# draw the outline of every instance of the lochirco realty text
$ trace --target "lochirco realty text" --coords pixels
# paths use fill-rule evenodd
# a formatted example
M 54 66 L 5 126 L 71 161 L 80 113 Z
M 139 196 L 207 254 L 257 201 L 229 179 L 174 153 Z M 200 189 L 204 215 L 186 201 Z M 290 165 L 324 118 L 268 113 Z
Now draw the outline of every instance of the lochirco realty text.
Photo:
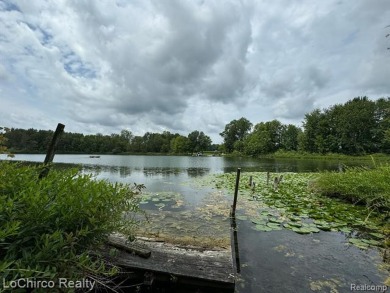
M 32 289 L 39 289 L 37 288 L 49 289 L 56 288 L 63 289 L 67 288 L 72 289 L 87 289 L 92 290 L 97 282 L 93 281 L 86 278 L 79 280 L 70 280 L 66 278 L 58 278 L 56 281 L 52 280 L 43 280 L 35 278 L 21 278 L 16 280 L 8 281 L 3 278 L 2 285 L 3 289 L 17 289 L 21 288 Z

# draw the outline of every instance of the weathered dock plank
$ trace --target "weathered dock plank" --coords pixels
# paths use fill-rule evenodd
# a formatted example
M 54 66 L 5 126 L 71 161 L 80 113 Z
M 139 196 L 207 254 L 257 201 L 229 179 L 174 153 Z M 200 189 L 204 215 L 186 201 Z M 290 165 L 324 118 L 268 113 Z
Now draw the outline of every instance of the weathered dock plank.
M 110 261 L 123 268 L 128 270 L 148 272 L 159 274 L 164 274 L 176 277 L 176 282 L 196 284 L 202 284 L 204 286 L 227 289 L 227 292 L 233 292 L 235 284 L 235 273 L 233 265 L 232 255 L 230 250 L 205 250 L 185 247 L 181 247 L 167 243 L 141 240 L 137 239 L 136 245 L 152 252 L 149 258 L 142 258 L 134 254 L 120 250 L 113 256 L 106 255 Z

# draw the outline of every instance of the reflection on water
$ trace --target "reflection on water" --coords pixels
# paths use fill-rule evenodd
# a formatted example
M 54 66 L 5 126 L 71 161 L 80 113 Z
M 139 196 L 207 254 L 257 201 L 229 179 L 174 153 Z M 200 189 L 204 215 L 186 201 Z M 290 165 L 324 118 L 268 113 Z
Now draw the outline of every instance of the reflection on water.
M 89 155 L 56 155 L 53 162 L 60 163 L 80 164 L 84 166 L 117 167 L 124 167 L 121 172 L 124 174 L 130 170 L 142 170 L 160 171 L 167 174 L 188 173 L 188 176 L 197 176 L 202 175 L 202 172 L 217 173 L 235 171 L 236 167 L 241 167 L 243 171 L 259 171 L 282 172 L 311 172 L 321 170 L 338 170 L 340 164 L 353 165 L 372 164 L 368 161 L 363 162 L 336 160 L 308 160 L 286 159 L 264 159 L 242 158 L 218 157 L 199 157 L 177 156 L 138 156 L 130 155 L 126 156 L 120 155 L 101 155 L 100 158 L 90 158 Z M 30 155 L 18 154 L 11 160 L 16 160 L 40 162 L 44 161 L 44 155 Z M 0 155 L 0 159 L 7 159 L 5 155 Z
M 54 163 L 78 164 L 83 166 L 85 172 L 91 172 L 98 175 L 99 177 L 114 181 L 126 182 L 131 181 L 141 183 L 146 185 L 154 180 L 159 180 L 163 178 L 182 181 L 182 180 L 216 173 L 231 172 L 235 171 L 237 167 L 241 167 L 243 172 L 249 171 L 266 172 L 314 172 L 322 170 L 339 170 L 341 165 L 370 165 L 370 162 L 353 162 L 333 160 L 307 160 L 285 159 L 263 159 L 241 158 L 219 157 L 199 157 L 177 156 L 166 156 L 102 155 L 98 158 L 90 158 L 89 155 L 56 155 L 54 159 Z M 45 155 L 31 155 L 17 154 L 12 160 L 43 162 Z M 9 159 L 4 155 L 0 155 L 0 159 Z
M 201 177 L 210 174 L 229 172 L 235 171 L 237 167 L 241 167 L 243 172 L 250 171 L 293 172 L 308 172 L 322 170 L 338 170 L 340 164 L 351 164 L 347 162 L 327 160 L 305 160 L 275 159 L 232 158 L 226 157 L 199 157 L 177 156 L 144 156 L 102 155 L 98 158 L 90 158 L 89 155 L 56 155 L 54 159 L 56 163 L 81 165 L 84 173 L 91 173 L 95 175 L 97 179 L 104 179 L 114 182 L 145 184 L 148 192 L 169 191 L 181 192 L 185 194 L 186 200 L 194 203 L 194 198 L 199 197 L 199 200 L 203 199 L 204 193 L 195 188 L 189 188 L 182 184 L 194 178 Z M 21 160 L 39 162 L 43 162 L 45 155 L 28 155 L 18 154 L 11 160 Z M 0 159 L 5 159 L 6 155 L 0 155 Z M 353 161 L 352 164 L 359 164 Z

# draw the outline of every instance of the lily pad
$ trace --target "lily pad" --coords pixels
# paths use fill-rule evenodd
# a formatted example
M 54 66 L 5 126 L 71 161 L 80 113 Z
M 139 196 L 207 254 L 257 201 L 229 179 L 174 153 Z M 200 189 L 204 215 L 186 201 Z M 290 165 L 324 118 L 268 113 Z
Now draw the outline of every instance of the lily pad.
M 299 228 L 302 227 L 302 223 L 298 222 L 290 222 L 289 225 L 293 227 Z
M 292 227 L 292 231 L 293 231 L 299 234 L 303 234 L 318 233 L 320 230 L 318 228 L 311 226 L 305 226 L 301 227 Z
M 309 234 L 312 233 L 308 230 L 304 228 L 294 227 L 293 226 L 291 230 L 299 234 Z
M 252 223 L 256 224 L 265 225 L 266 225 L 267 222 L 266 221 L 264 218 L 258 218 L 256 219 L 252 219 Z
M 293 216 L 289 217 L 290 220 L 295 222 L 300 221 L 301 221 L 301 217 Z
M 364 242 L 363 240 L 355 238 L 351 238 L 350 240 L 349 238 L 349 243 L 352 244 L 357 247 L 361 249 L 367 249 L 369 246 L 369 244 Z
M 374 233 L 369 233 L 369 235 L 370 235 L 377 239 L 384 239 L 385 237 L 386 236 L 380 233 L 376 233 L 372 232 Z
M 269 218 L 268 221 L 272 223 L 278 223 L 279 224 L 283 222 L 283 220 L 276 218 Z
M 268 228 L 269 227 L 273 229 L 271 230 L 282 230 L 281 226 L 279 225 L 281 224 L 273 223 L 267 223 Z
M 349 233 L 353 232 L 352 231 L 351 229 L 346 227 L 343 227 L 339 229 L 340 232 Z
M 370 239 L 362 239 L 363 242 L 368 244 L 371 245 L 376 246 L 380 246 L 381 244 L 381 242 L 376 240 Z
M 318 229 L 325 231 L 331 231 L 332 227 L 331 226 L 327 224 L 323 225 L 318 225 L 320 224 L 316 225 Z

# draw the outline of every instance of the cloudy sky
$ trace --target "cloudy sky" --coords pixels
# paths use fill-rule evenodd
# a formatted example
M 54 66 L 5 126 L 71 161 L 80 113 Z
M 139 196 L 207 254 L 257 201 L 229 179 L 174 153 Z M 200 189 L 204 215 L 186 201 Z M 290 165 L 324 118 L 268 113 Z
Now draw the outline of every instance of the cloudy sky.
M 169 0 L 139 1 L 116 0 L 35 0 L 0 1 L 0 126 L 43 129 L 54 129 L 58 122 L 65 123 L 65 131 L 88 133 L 117 133 L 127 128 L 137 135 L 143 135 L 146 131 L 159 132 L 166 130 L 186 135 L 193 130 L 205 131 L 216 143 L 222 142 L 218 134 L 230 120 L 245 117 L 254 123 L 276 119 L 301 126 L 304 114 L 316 108 L 322 108 L 360 96 L 366 95 L 373 99 L 390 96 L 390 39 L 385 37 L 390 31 L 390 0 L 321 1 L 305 0 L 275 0 L 271 1 L 249 0 L 236 1 Z

